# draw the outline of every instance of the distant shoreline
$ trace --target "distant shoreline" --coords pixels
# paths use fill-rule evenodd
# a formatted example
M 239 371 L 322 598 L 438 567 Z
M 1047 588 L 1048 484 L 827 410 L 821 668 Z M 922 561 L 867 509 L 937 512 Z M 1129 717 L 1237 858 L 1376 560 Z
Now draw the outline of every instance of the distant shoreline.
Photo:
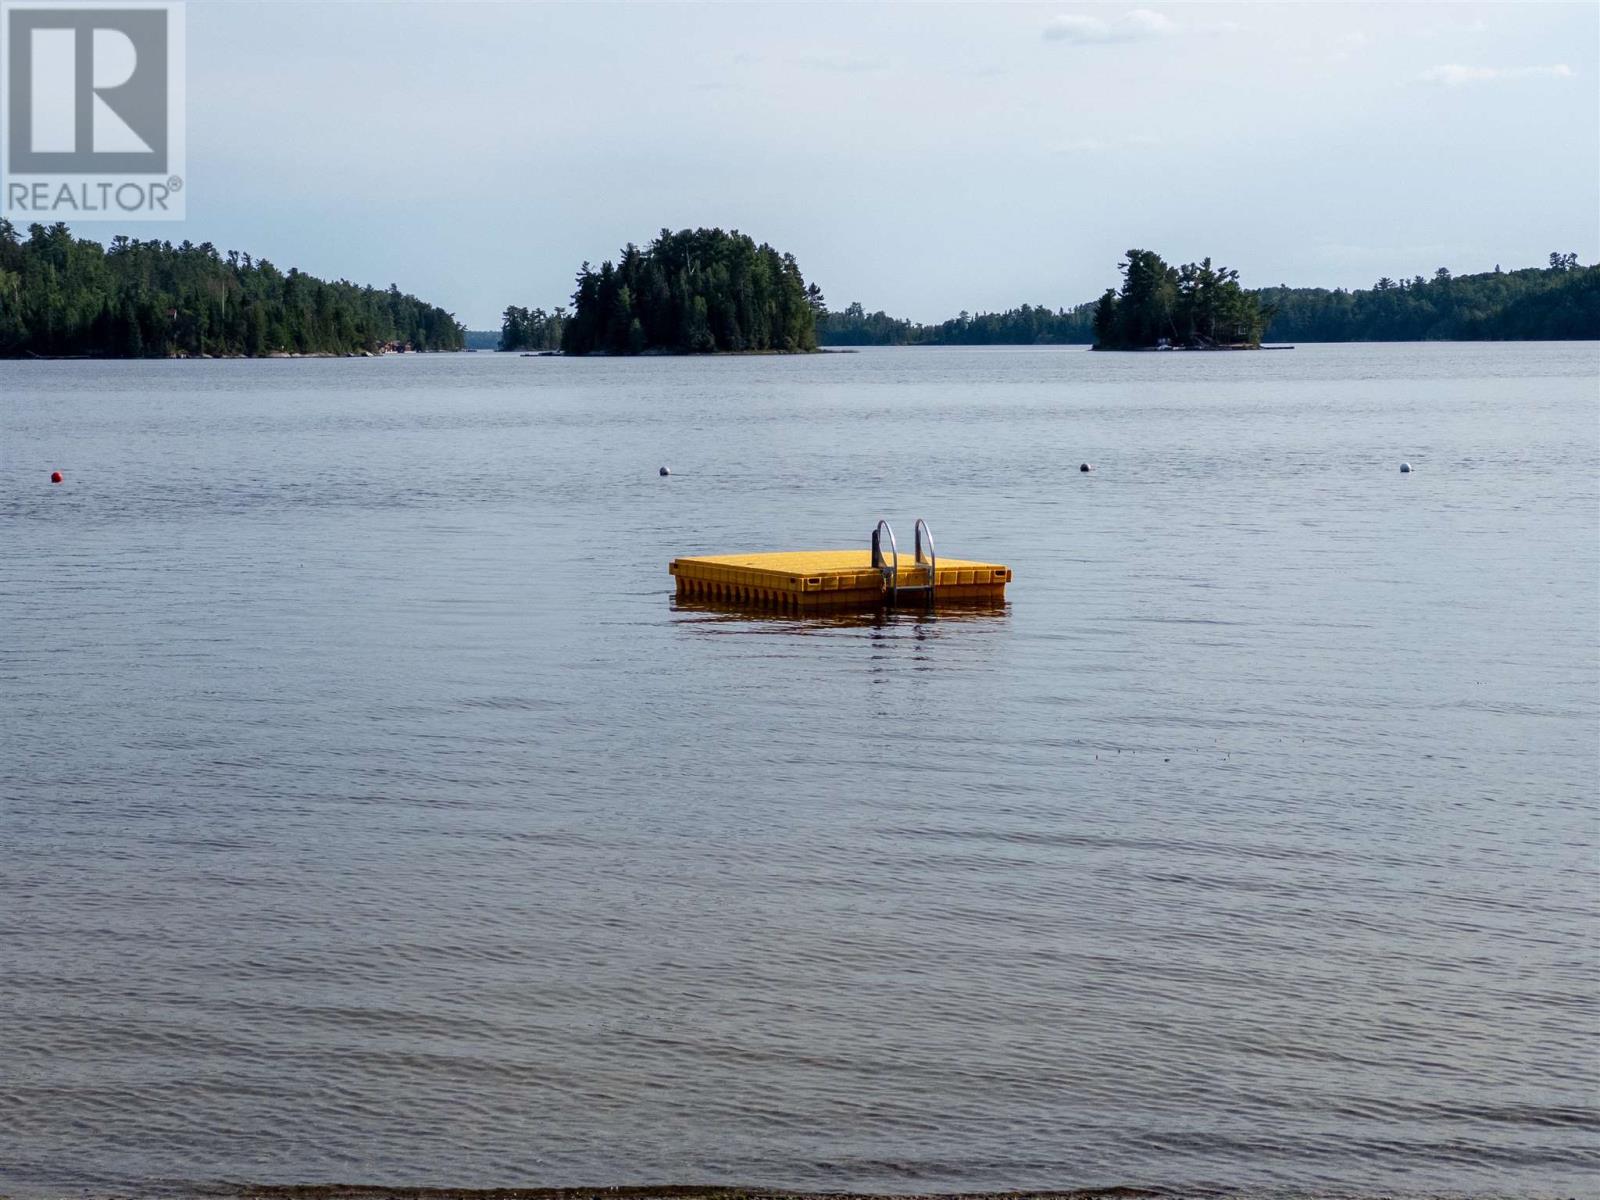
M 45 355 L 0 356 L 0 363 L 55 362 L 164 362 L 187 361 L 230 362 L 277 360 L 341 360 L 391 358 L 443 358 L 466 354 L 534 358 L 556 358 L 568 360 L 685 359 L 716 359 L 742 357 L 807 357 L 819 355 L 858 354 L 865 350 L 982 349 L 1062 349 L 1106 355 L 1167 353 L 1157 348 L 1100 349 L 1084 343 L 929 343 L 889 345 L 845 346 L 822 346 L 810 351 L 657 352 L 637 355 L 598 353 L 570 355 L 554 351 L 537 352 L 476 349 L 339 354 L 328 352 L 294 353 L 282 352 L 260 355 L 173 355 L 169 356 Z M 1173 353 L 1206 354 L 1237 351 L 1281 351 L 1314 346 L 1403 346 L 1560 345 L 1595 344 L 1600 338 L 1534 338 L 1471 339 L 1352 340 L 1302 341 L 1291 344 L 1264 344 L 1258 347 L 1174 348 Z
M 371 359 L 393 357 L 434 356 L 474 352 L 463 349 L 432 351 L 366 351 L 342 353 L 330 352 L 293 352 L 277 351 L 259 355 L 237 354 L 189 354 L 185 353 L 155 356 L 137 355 L 53 355 L 33 354 L 0 356 L 0 362 L 123 362 L 138 361 L 161 362 L 184 361 L 247 361 L 301 359 Z
M 527 1187 L 470 1188 L 336 1184 L 266 1185 L 201 1184 L 183 1185 L 164 1182 L 151 1193 L 168 1196 L 239 1200 L 1178 1200 L 1182 1197 L 1224 1195 L 1239 1200 L 1276 1193 L 1251 1188 L 1106 1186 L 1100 1188 L 885 1192 L 842 1190 L 794 1190 L 728 1186 L 684 1185 L 631 1185 L 604 1187 Z M 1318 1200 L 1319 1195 L 1338 1200 L 1357 1200 L 1363 1193 L 1340 1190 L 1321 1193 L 1311 1190 L 1293 1192 L 1301 1200 Z M 139 1200 L 141 1193 L 73 1189 L 96 1200 Z M 1377 1190 L 1366 1195 L 1389 1198 L 1409 1194 Z
M 604 1187 L 536 1187 L 470 1188 L 329 1184 L 293 1185 L 196 1185 L 193 1194 L 211 1197 L 226 1196 L 246 1200 L 1153 1200 L 1174 1195 L 1173 1191 L 1125 1186 L 1060 1190 L 1055 1189 L 924 1192 L 898 1192 L 793 1190 L 711 1185 L 631 1185 Z

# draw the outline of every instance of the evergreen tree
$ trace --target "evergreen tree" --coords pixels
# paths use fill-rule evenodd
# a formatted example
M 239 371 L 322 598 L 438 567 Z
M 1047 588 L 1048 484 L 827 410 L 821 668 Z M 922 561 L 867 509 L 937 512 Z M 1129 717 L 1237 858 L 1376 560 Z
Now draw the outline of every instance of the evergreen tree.
M 1117 306 L 1118 302 L 1116 290 L 1108 287 L 1095 306 L 1093 325 L 1095 340 L 1102 344 L 1108 344 L 1117 336 L 1118 322 Z

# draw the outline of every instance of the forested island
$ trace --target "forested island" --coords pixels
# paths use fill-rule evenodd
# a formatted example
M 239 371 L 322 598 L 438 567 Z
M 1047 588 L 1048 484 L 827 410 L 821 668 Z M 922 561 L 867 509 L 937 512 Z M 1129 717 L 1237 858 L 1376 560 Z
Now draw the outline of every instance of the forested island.
M 563 346 L 563 332 L 567 319 L 566 309 L 558 306 L 550 314 L 541 308 L 531 309 L 508 305 L 503 315 L 502 329 L 498 341 L 498 349 L 505 351 L 519 350 L 543 352 L 560 351 Z
M 1120 290 L 1108 289 L 1095 305 L 1093 320 L 1096 350 L 1135 350 L 1168 347 L 1192 349 L 1258 349 L 1270 313 L 1263 308 L 1257 296 L 1239 286 L 1237 270 L 1212 266 L 1211 258 L 1174 268 L 1153 251 L 1130 249 L 1119 267 L 1124 279 Z
M 628 243 L 615 264 L 607 260 L 597 272 L 586 261 L 579 270 L 571 314 L 508 309 L 508 337 L 519 346 L 548 342 L 556 327 L 562 351 L 568 354 L 712 353 L 717 352 L 803 352 L 817 349 L 815 320 L 823 299 L 815 284 L 808 288 L 792 254 L 783 254 L 738 232 L 702 228 L 675 232 L 665 229 L 644 249 Z
M 0 219 L 0 357 L 73 357 L 152 358 L 163 357 L 378 354 L 389 350 L 446 351 L 462 349 L 465 332 L 450 313 L 391 286 L 386 290 L 341 281 L 330 283 L 293 269 L 285 273 L 266 260 L 235 252 L 221 253 L 213 245 L 114 238 L 108 246 L 73 236 L 65 224 L 31 225 L 24 240 L 11 223 Z

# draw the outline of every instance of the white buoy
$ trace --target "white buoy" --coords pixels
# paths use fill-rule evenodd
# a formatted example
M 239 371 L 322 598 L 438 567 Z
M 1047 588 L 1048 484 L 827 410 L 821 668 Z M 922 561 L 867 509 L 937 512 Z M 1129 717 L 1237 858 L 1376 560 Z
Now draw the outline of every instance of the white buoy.
M 661 466 L 659 469 L 659 475 L 662 477 L 670 476 L 671 472 L 667 466 Z
M 1411 473 L 1413 469 L 1410 463 L 1403 461 L 1400 466 L 1400 473 Z
M 1080 464 L 1080 472 L 1086 473 L 1091 471 L 1094 469 L 1092 465 L 1086 462 Z

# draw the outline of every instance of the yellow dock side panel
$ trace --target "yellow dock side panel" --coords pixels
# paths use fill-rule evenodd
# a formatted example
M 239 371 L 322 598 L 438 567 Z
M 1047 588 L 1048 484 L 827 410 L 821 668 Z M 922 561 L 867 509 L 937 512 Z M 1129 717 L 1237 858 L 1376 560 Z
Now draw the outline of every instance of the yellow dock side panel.
M 872 566 L 870 550 L 805 551 L 685 557 L 672 560 L 668 570 L 677 579 L 677 596 L 684 600 L 741 607 L 769 607 L 791 611 L 825 608 L 873 608 L 883 603 L 888 589 L 882 572 Z M 1005 565 L 939 557 L 934 585 L 934 603 L 1000 603 L 1013 572 Z M 899 587 L 926 587 L 928 565 L 912 563 L 904 556 L 900 559 Z

